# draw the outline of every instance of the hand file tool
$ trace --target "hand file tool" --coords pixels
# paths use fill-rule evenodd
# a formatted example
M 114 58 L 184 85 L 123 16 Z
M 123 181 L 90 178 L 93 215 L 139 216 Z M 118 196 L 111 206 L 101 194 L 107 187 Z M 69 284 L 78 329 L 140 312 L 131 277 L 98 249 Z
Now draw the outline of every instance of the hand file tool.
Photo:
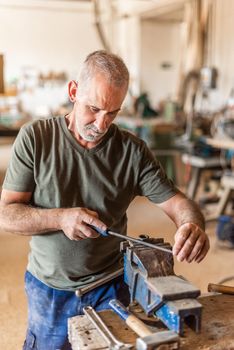
M 88 224 L 88 226 L 94 230 L 102 236 L 106 237 L 109 236 L 113 236 L 126 240 L 143 245 L 151 248 L 156 249 L 172 254 L 172 250 L 162 247 L 158 245 L 153 244 L 140 239 L 138 239 L 128 236 L 123 235 L 112 231 L 108 229 L 104 230 L 102 230 L 99 228 L 93 225 Z

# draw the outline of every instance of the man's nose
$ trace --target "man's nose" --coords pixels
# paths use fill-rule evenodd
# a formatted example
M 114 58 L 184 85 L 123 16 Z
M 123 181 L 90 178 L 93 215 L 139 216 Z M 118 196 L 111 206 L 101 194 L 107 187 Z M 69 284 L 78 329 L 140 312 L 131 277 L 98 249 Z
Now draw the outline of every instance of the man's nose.
M 94 124 L 100 132 L 101 131 L 105 131 L 108 125 L 106 116 L 104 115 L 101 115 L 97 116 L 95 121 Z

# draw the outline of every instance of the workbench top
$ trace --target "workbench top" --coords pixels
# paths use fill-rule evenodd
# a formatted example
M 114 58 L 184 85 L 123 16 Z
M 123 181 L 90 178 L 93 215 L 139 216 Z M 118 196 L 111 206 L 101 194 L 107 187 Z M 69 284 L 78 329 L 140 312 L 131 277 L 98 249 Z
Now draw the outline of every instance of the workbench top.
M 198 300 L 203 305 L 202 318 L 202 326 L 201 333 L 197 334 L 186 326 L 185 327 L 185 336 L 180 338 L 180 350 L 234 350 L 234 296 L 218 294 L 211 294 L 209 295 L 200 297 Z M 99 334 L 90 323 L 85 316 L 75 316 L 77 317 L 70 318 L 68 323 L 69 329 L 69 339 L 72 345 L 72 350 L 82 350 L 107 349 L 104 341 L 99 335 Z M 105 322 L 118 339 L 126 343 L 135 343 L 137 335 L 128 328 L 124 322 L 111 310 L 107 310 L 100 313 L 100 315 Z M 156 322 L 157 329 L 156 327 L 153 331 L 157 331 L 159 326 L 163 326 L 160 322 Z

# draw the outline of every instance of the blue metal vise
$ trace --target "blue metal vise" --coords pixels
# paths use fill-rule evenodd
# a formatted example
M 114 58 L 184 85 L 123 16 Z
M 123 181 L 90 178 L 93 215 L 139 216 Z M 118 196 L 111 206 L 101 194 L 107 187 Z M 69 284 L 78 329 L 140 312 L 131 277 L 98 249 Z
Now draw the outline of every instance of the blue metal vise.
M 184 322 L 198 333 L 201 328 L 201 316 L 202 306 L 196 299 L 200 294 L 200 290 L 183 278 L 175 275 L 174 270 L 174 262 L 172 254 L 138 244 L 127 242 L 121 242 L 121 250 L 124 254 L 124 278 L 125 282 L 129 287 L 131 298 L 131 302 L 136 301 L 141 305 L 147 315 L 155 315 L 170 329 L 183 336 L 184 331 Z M 146 241 L 171 250 L 170 243 L 164 243 L 163 239 L 146 238 Z

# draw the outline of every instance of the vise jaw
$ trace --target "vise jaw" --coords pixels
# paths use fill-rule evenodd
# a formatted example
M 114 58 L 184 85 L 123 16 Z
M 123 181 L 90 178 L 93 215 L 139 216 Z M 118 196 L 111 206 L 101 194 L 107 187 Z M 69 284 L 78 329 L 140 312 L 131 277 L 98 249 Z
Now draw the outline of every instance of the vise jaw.
M 136 301 L 141 305 L 147 315 L 153 315 L 157 317 L 171 330 L 181 335 L 184 333 L 184 322 L 198 333 L 201 328 L 201 316 L 202 306 L 196 299 L 200 294 L 200 290 L 183 278 L 175 275 L 174 270 L 174 262 L 172 254 L 138 244 L 133 244 L 129 242 L 123 242 L 121 248 L 124 255 L 124 279 L 129 288 L 131 298 L 131 302 Z M 171 249 L 170 243 L 164 243 L 163 239 L 151 239 L 146 239 L 151 243 L 170 249 Z

